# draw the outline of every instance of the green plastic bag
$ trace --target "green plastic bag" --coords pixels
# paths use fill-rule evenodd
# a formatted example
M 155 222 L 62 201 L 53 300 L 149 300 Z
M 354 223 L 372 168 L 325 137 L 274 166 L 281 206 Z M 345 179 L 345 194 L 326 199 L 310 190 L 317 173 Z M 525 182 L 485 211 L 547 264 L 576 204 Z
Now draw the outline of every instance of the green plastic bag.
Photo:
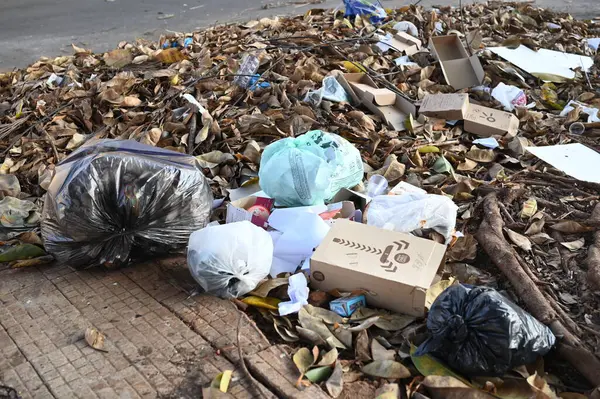
M 275 142 L 266 147 L 262 155 L 259 173 L 260 185 L 266 194 L 275 199 L 277 204 L 290 207 L 322 204 L 333 197 L 341 188 L 349 188 L 353 187 L 361 182 L 364 174 L 363 165 L 359 151 L 349 142 L 340 136 L 318 130 L 314 130 L 295 138 L 286 138 Z

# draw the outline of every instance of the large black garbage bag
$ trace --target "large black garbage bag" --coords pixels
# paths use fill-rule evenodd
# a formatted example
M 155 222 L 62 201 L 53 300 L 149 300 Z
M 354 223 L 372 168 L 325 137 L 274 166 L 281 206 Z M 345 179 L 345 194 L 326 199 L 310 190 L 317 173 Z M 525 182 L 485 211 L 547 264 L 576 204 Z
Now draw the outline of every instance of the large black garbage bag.
M 477 287 L 471 288 L 461 285 L 456 285 L 448 288 L 441 293 L 430 308 L 427 320 L 427 327 L 432 336 L 420 345 L 416 355 L 431 354 L 444 361 L 451 367 L 466 376 L 487 376 L 502 375 L 512 368 L 535 361 L 537 357 L 545 355 L 555 343 L 555 337 L 550 329 L 496 291 L 486 287 Z
M 209 220 L 213 197 L 209 184 L 195 158 L 191 156 L 126 140 L 99 140 L 82 147 L 60 163 L 46 195 L 42 218 L 41 230 L 46 250 L 61 262 L 75 268 L 83 268 L 96 265 L 115 266 L 126 264 L 133 254 L 150 255 L 184 249 L 192 231 L 203 228 Z

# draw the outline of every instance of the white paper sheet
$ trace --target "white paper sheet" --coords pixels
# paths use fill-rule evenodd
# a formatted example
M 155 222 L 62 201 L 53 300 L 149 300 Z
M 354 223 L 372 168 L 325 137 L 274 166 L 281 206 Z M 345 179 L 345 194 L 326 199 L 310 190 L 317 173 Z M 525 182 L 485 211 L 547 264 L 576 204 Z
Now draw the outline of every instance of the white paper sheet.
M 590 57 L 544 49 L 537 51 L 532 50 L 522 45 L 515 49 L 510 49 L 506 47 L 493 47 L 488 49 L 508 61 L 520 68 L 532 74 L 548 74 L 555 75 L 571 79 L 575 77 L 575 73 L 570 69 L 581 68 L 587 72 L 593 64 L 593 59 Z
M 282 272 L 294 272 L 297 267 L 312 255 L 313 251 L 321 242 L 327 234 L 330 228 L 328 224 L 319 217 L 317 213 L 312 213 L 308 211 L 296 211 L 300 208 L 290 208 L 286 209 L 275 210 L 269 219 L 269 226 L 274 227 L 272 220 L 278 227 L 280 234 L 271 231 L 271 235 L 274 244 L 273 261 L 271 269 L 271 276 L 275 276 Z M 313 207 L 303 207 L 306 208 L 315 208 Z
M 579 143 L 559 145 L 540 147 L 526 147 L 526 150 L 547 163 L 573 177 L 579 180 L 597 183 L 600 183 L 600 173 L 597 172 L 600 170 L 600 154 L 593 150 Z

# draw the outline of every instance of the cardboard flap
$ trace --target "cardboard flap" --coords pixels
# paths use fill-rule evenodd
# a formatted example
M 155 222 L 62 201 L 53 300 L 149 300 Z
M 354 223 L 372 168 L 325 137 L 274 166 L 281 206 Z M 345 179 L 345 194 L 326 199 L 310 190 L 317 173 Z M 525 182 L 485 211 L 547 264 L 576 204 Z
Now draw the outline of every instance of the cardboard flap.
M 477 84 L 479 84 L 484 81 L 485 76 L 485 72 L 481 63 L 477 55 L 474 55 L 469 58 L 471 65 L 472 68 L 476 76 L 479 83 Z
M 367 84 L 363 83 L 357 83 L 351 82 L 350 85 L 356 90 L 362 93 L 363 96 L 367 98 L 371 101 L 378 105 L 385 106 L 394 104 L 396 94 L 388 89 L 382 88 L 377 88 Z
M 457 35 L 449 35 L 447 36 L 431 37 L 430 47 L 436 58 L 442 61 L 448 61 L 470 57 Z
M 420 48 L 422 44 L 421 40 L 405 32 L 399 31 L 394 36 L 395 39 L 410 46 L 415 46 L 418 48 Z
M 457 59 L 441 63 L 443 73 L 447 81 L 447 83 L 457 90 L 479 85 L 483 80 L 483 76 L 479 77 L 472 65 L 473 60 L 466 58 L 461 59 Z M 482 68 L 480 72 L 484 72 Z

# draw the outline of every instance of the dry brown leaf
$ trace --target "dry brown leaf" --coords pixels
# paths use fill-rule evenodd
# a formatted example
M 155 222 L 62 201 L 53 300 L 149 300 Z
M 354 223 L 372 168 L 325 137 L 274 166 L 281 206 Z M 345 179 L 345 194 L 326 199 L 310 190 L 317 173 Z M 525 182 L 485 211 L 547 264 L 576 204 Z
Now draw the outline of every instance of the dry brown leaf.
M 133 57 L 131 51 L 128 49 L 115 49 L 105 54 L 103 58 L 106 65 L 112 67 L 117 68 L 121 68 L 129 64 L 133 61 Z
M 90 327 L 86 329 L 85 335 L 85 339 L 89 346 L 97 350 L 107 352 L 104 348 L 105 344 L 105 335 L 96 329 L 97 328 Z

